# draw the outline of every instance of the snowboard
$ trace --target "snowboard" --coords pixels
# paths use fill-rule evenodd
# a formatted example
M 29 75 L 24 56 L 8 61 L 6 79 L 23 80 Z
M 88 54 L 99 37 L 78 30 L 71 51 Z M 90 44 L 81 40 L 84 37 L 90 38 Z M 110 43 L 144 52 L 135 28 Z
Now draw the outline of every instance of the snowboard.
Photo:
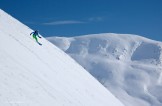
M 42 44 L 38 42 L 37 42 L 41 47 L 42 45 Z

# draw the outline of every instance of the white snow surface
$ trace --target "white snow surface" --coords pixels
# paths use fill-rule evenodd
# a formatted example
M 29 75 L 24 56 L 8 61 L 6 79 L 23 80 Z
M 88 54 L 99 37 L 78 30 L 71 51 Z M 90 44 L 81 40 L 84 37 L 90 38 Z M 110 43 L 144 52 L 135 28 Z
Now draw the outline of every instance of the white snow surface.
M 59 47 L 71 56 L 99 81 L 109 90 L 120 100 L 127 106 L 162 106 L 162 48 L 162 42 L 151 40 L 137 35 L 127 34 L 101 33 L 103 34 L 94 34 L 75 37 L 68 37 L 70 38 L 62 37 L 52 37 L 46 38 L 50 41 Z
M 9 15 L 2 10 L 0 10 L 0 106 L 125 106 L 105 88 L 82 67 L 69 56 L 61 50 L 43 38 L 38 40 L 43 44 L 42 46 L 38 45 L 30 35 L 32 30 Z

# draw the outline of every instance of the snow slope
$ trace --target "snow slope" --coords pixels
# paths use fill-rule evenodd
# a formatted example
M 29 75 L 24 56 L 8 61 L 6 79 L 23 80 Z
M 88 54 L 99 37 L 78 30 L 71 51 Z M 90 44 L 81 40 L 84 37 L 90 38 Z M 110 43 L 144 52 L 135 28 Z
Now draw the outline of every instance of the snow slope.
M 101 34 L 97 34 L 75 37 L 68 38 L 62 37 L 52 37 L 46 38 L 50 41 L 59 47 L 71 56 L 96 78 L 99 81 L 119 99 L 127 106 L 162 106 L 162 43 L 145 38 L 136 35 L 122 34 L 105 33 Z
M 69 56 L 52 44 L 43 38 L 38 40 L 44 45 L 41 46 L 36 43 L 29 34 L 30 34 L 32 30 L 15 19 L 0 9 L 0 106 L 123 106 L 121 102 L 117 99 L 108 91 L 95 79 Z

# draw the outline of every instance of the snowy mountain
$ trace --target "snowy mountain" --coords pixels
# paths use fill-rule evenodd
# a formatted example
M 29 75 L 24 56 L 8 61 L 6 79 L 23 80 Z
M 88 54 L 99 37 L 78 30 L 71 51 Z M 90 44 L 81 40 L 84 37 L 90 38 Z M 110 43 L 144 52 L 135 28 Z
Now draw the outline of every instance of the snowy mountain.
M 59 47 L 67 53 L 72 57 L 88 71 L 109 90 L 120 100 L 127 106 L 162 106 L 162 42 L 155 41 L 142 37 L 136 35 L 122 34 L 105 33 L 101 34 L 97 34 L 66 38 L 67 37 L 52 37 L 46 38 L 50 41 Z
M 108 91 L 94 78 L 85 70 L 69 56 L 52 44 L 43 38 L 38 40 L 44 45 L 41 46 L 36 43 L 29 34 L 33 31 L 32 30 L 15 19 L 0 9 L 0 106 L 123 106 L 123 104 L 114 96 Z

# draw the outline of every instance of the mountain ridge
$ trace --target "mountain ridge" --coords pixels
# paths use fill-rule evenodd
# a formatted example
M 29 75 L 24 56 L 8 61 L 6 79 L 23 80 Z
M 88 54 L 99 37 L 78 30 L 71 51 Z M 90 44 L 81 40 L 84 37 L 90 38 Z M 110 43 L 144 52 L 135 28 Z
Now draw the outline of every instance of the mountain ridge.
M 85 35 L 77 37 L 48 37 L 47 39 L 51 42 L 56 45 L 71 56 L 99 81 L 109 90 L 120 100 L 127 106 L 162 106 L 161 98 L 162 96 L 159 92 L 162 87 L 162 63 L 161 65 L 162 59 L 162 42 L 157 41 L 142 37 L 137 35 L 127 34 L 102 33 L 102 34 Z

